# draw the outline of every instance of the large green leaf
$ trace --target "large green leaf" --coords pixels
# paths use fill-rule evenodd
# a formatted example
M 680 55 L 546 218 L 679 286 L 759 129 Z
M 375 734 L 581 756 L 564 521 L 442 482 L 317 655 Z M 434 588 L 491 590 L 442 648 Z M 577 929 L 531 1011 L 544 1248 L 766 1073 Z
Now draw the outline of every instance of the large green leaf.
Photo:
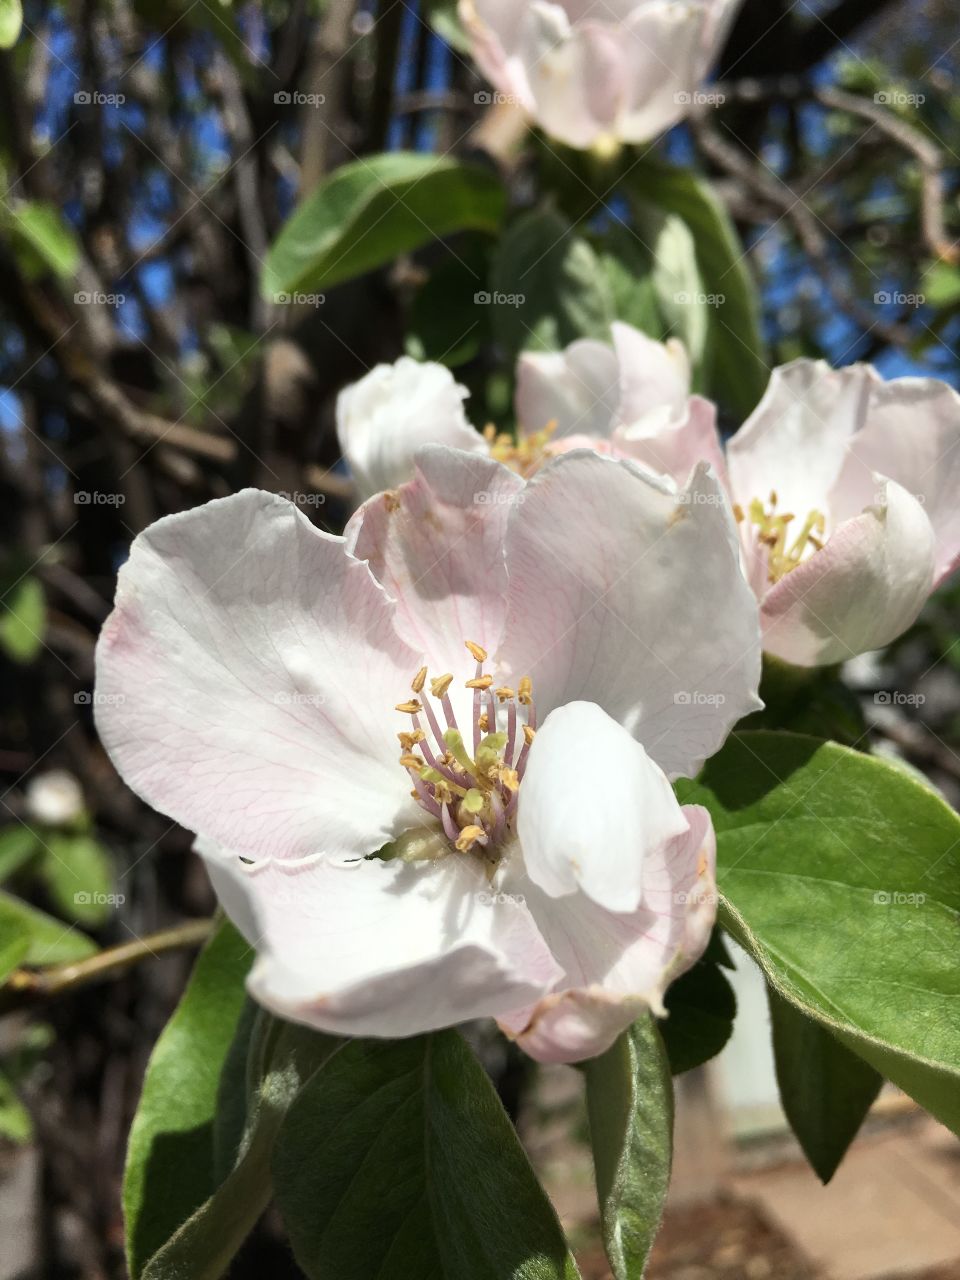
M 21 0 L 0 0 L 0 48 L 4 49 L 11 48 L 18 40 L 22 25 L 22 11 Z
M 76 236 L 57 208 L 49 203 L 37 201 L 25 201 L 11 207 L 7 212 L 7 220 L 23 262 L 31 274 L 40 274 L 47 270 L 64 279 L 71 279 L 79 266 L 80 254 Z
M 654 1020 L 646 1015 L 620 1037 L 605 1054 L 587 1063 L 585 1071 L 589 1121 L 604 1242 L 614 1280 L 641 1280 L 658 1227 L 669 1182 L 672 1152 L 673 1100 L 672 1082 L 666 1053 Z
M 24 663 L 32 661 L 38 654 L 43 644 L 43 635 L 45 627 L 45 600 L 42 586 L 36 578 L 26 576 L 9 589 L 0 612 L 0 647 L 15 661 Z
M 492 266 L 490 294 L 491 319 L 495 336 L 511 357 L 527 348 L 557 350 L 582 336 L 609 340 L 609 325 L 616 317 L 611 281 L 593 248 L 562 216 L 551 210 L 533 210 L 519 217 L 500 239 Z
M 639 219 L 646 221 L 649 205 L 679 217 L 688 227 L 703 288 L 709 323 L 708 342 L 709 366 L 707 387 L 716 397 L 742 417 L 751 412 L 765 389 L 769 371 L 764 359 L 764 345 L 760 334 L 757 292 L 746 265 L 745 253 L 726 211 L 708 184 L 689 171 L 668 165 L 648 155 L 628 172 L 628 188 Z M 677 239 L 671 238 L 664 245 L 672 260 L 671 274 L 676 276 Z
M 824 1026 L 808 1017 L 768 987 L 776 1070 L 782 1103 L 793 1130 L 814 1170 L 825 1184 L 832 1177 L 877 1095 L 883 1082 L 881 1076 L 866 1062 L 847 1048 Z
M 707 765 L 699 781 L 677 784 L 682 801 L 707 805 L 718 833 L 718 878 L 723 926 L 757 959 L 778 994 L 834 1032 L 843 1043 L 955 1130 L 960 1130 L 960 970 L 958 946 L 960 911 L 960 817 L 932 791 L 886 762 L 802 735 L 758 731 L 735 735 Z
M 312 1280 L 563 1280 L 577 1276 L 558 1223 L 487 1076 L 457 1033 L 447 1031 L 399 1042 L 354 1041 L 338 1052 L 311 1078 L 288 1111 L 277 1140 L 274 1161 L 274 1189 L 298 1263 Z
M 4 949 L 18 939 L 26 941 L 22 956 L 17 962 L 32 966 L 48 966 L 80 960 L 96 952 L 97 948 L 92 940 L 76 928 L 50 916 L 5 893 L 0 893 L 0 946 Z
M 460 230 L 497 231 L 504 214 L 505 192 L 493 171 L 426 154 L 393 151 L 344 165 L 316 188 L 294 212 L 268 253 L 262 275 L 261 288 L 266 299 L 284 301 L 299 291 L 323 289 L 389 263 L 399 255 Z
M 97 839 L 88 833 L 51 832 L 46 836 L 44 855 L 40 863 L 42 876 L 58 909 L 65 915 L 89 927 L 95 927 L 106 921 L 116 904 L 114 890 L 114 868 L 110 853 Z
M 219 1280 L 271 1198 L 270 1162 L 279 1125 L 306 1078 L 344 1042 L 301 1027 L 277 1021 L 260 1010 L 252 1036 L 246 1038 L 249 1074 L 246 1122 L 233 1168 L 214 1192 L 151 1258 L 143 1273 L 144 1280 Z
M 139 1280 L 149 1259 L 215 1190 L 212 1126 L 218 1095 L 218 1082 L 244 1002 L 244 979 L 253 957 L 250 948 L 230 924 L 222 924 L 201 953 L 182 1000 L 158 1040 L 148 1065 L 141 1098 L 130 1134 L 123 1191 L 128 1269 L 133 1280 Z
M 31 828 L 20 822 L 0 830 L 0 883 L 6 880 L 35 855 L 40 851 L 42 847 L 38 836 Z
M 669 1016 L 659 1024 L 673 1075 L 679 1074 L 709 1061 L 721 1051 L 731 1036 L 736 1010 L 736 998 L 733 990 L 717 962 L 705 956 L 668 988 L 664 1002 Z

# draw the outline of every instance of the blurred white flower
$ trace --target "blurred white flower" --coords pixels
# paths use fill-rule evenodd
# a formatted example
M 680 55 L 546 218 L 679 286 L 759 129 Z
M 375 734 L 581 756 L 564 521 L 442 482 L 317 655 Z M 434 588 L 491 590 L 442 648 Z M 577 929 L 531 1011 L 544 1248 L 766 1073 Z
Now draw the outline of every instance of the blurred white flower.
M 499 92 L 520 107 L 552 137 L 575 148 L 608 149 L 620 142 L 644 143 L 668 129 L 687 115 L 697 90 L 726 37 L 740 0 L 608 0 L 590 7 L 567 0 L 551 3 L 546 0 L 460 0 L 459 7 L 479 67 Z
M 84 814 L 85 808 L 81 787 L 75 777 L 65 770 L 53 770 L 32 778 L 25 790 L 25 800 L 28 817 L 33 821 L 47 825 L 66 825 Z

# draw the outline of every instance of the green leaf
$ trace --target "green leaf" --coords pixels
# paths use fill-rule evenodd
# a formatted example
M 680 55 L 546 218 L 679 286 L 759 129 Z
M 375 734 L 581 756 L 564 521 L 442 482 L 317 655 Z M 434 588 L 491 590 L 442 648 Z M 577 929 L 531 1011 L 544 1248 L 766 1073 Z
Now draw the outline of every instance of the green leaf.
M 525 349 L 556 350 L 578 338 L 593 337 L 610 341 L 609 325 L 616 318 L 610 282 L 593 248 L 562 216 L 550 210 L 534 210 L 519 217 L 502 236 L 493 261 L 491 275 L 491 320 L 495 336 L 511 357 Z
M 639 218 L 644 219 L 648 204 L 679 217 L 689 229 L 708 309 L 709 323 L 707 388 L 740 417 L 748 415 L 763 394 L 769 374 L 759 324 L 759 308 L 755 286 L 747 268 L 745 253 L 728 215 L 709 185 L 692 173 L 647 156 L 629 171 L 628 188 Z
M 706 299 L 708 293 L 698 265 L 695 239 L 690 227 L 677 215 L 659 213 L 659 226 L 650 232 L 654 250 L 652 279 L 661 311 L 669 334 L 683 340 L 695 370 L 701 369 L 707 357 L 711 315 Z
M 393 151 L 343 166 L 316 188 L 294 212 L 268 253 L 260 284 L 265 299 L 280 302 L 296 292 L 327 288 L 389 263 L 397 257 L 459 230 L 498 231 L 505 209 L 505 194 L 497 176 L 484 168 L 426 154 Z
M 22 11 L 21 0 L 0 0 L 0 48 L 5 49 L 12 48 L 18 40 L 22 26 Z
M 736 998 L 733 990 L 718 964 L 704 957 L 670 986 L 664 999 L 669 1016 L 659 1024 L 673 1075 L 679 1074 L 709 1061 L 721 1051 L 731 1036 L 736 1010 Z
M 48 966 L 82 959 L 96 952 L 97 948 L 93 941 L 74 927 L 52 917 L 5 893 L 0 893 L 0 944 L 4 947 L 18 938 L 26 940 L 26 948 L 19 963 L 35 966 Z
M 0 1136 L 20 1145 L 30 1140 L 33 1134 L 33 1124 L 30 1114 L 19 1098 L 12 1084 L 6 1075 L 0 1071 Z
M 274 1189 L 297 1261 L 311 1280 L 558 1280 L 570 1280 L 578 1274 L 553 1211 L 537 1180 L 487 1076 L 457 1033 L 446 1031 L 399 1042 L 354 1041 L 339 1051 L 311 1078 L 290 1108 L 278 1136 L 274 1160 Z
M 654 1019 L 646 1015 L 625 1032 L 606 1053 L 586 1064 L 586 1095 L 604 1243 L 614 1280 L 638 1280 L 642 1275 L 660 1222 L 669 1181 L 672 1154 L 673 1092 L 668 1059 Z
M 10 658 L 19 663 L 30 663 L 37 655 L 42 647 L 45 624 L 45 605 L 43 589 L 39 581 L 32 577 L 24 577 L 6 592 L 0 612 L 0 646 Z
M 112 856 L 96 838 L 84 833 L 51 832 L 47 836 L 41 866 L 41 874 L 57 907 L 64 915 L 90 927 L 96 927 L 108 918 L 114 906 L 114 871 Z
M 960 910 L 960 817 L 932 791 L 885 762 L 838 745 L 799 735 L 760 731 L 735 735 L 708 764 L 698 782 L 682 782 L 676 787 L 683 803 L 702 803 L 710 810 L 718 835 L 718 883 L 722 893 L 720 923 L 755 957 L 778 994 L 829 1029 L 847 1046 L 955 1131 L 960 1130 L 960 967 L 957 963 Z
M 152 1257 L 143 1273 L 144 1280 L 219 1280 L 266 1206 L 271 1197 L 270 1162 L 279 1125 L 306 1078 L 344 1042 L 273 1018 L 259 1010 L 256 1023 L 247 1045 L 253 1079 L 247 1102 L 247 1119 L 235 1165 L 218 1188 Z
M 28 934 L 11 934 L 0 935 L 0 983 L 4 982 L 11 972 L 22 964 L 31 944 Z
M 439 262 L 430 268 L 429 276 L 412 301 L 408 333 L 408 351 L 418 359 L 439 362 L 454 368 L 474 358 L 489 333 L 490 306 L 477 305 L 476 295 L 484 290 L 489 268 L 489 246 L 485 237 L 473 235 L 458 243 L 457 254 L 445 254 Z
M 38 201 L 26 201 L 11 207 L 8 214 L 10 228 L 16 240 L 26 252 L 26 260 L 35 272 L 45 269 L 64 279 L 71 279 L 79 266 L 80 256 L 78 244 L 74 233 L 54 205 Z
M 230 924 L 222 924 L 202 951 L 182 999 L 155 1046 L 147 1068 L 142 1094 L 130 1134 L 123 1188 L 127 1259 L 131 1280 L 139 1280 L 149 1259 L 215 1190 L 212 1131 L 220 1074 L 245 1000 L 244 980 L 253 958 L 252 950 Z
M 0 883 L 4 882 L 42 848 L 39 838 L 31 828 L 19 823 L 0 830 Z
M 882 1077 L 867 1063 L 850 1051 L 823 1026 L 807 1017 L 768 987 L 776 1070 L 782 1103 L 793 1130 L 813 1169 L 825 1184 L 832 1177 L 882 1086 Z

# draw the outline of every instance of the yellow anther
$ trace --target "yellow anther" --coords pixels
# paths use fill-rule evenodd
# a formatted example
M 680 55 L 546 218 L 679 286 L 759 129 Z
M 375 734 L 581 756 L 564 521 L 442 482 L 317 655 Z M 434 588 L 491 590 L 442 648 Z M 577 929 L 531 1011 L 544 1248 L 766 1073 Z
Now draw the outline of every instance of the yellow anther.
M 737 523 L 741 523 L 745 518 L 745 514 L 743 509 L 739 503 L 734 503 L 732 508 L 735 519 Z
M 480 826 L 476 825 L 471 825 L 464 828 L 461 832 L 455 843 L 456 849 L 461 852 L 468 852 L 479 839 L 485 835 L 484 829 Z
M 406 750 L 410 750 L 418 743 L 425 739 L 425 735 L 423 731 L 418 729 L 412 732 L 401 732 L 397 734 L 399 740 L 402 748 Z
M 488 443 L 492 443 L 497 437 L 497 429 L 493 423 L 488 423 L 483 429 L 483 437 Z
M 471 641 L 466 641 L 465 646 L 474 658 L 481 663 L 487 660 L 487 652 L 482 646 Z
M 452 803 L 453 797 L 453 792 L 451 786 L 446 780 L 442 778 L 434 783 L 434 798 L 440 804 L 448 804 Z
M 520 679 L 518 690 L 518 699 L 521 705 L 531 705 L 532 701 L 532 681 L 529 676 L 525 676 Z
M 771 489 L 769 497 L 769 503 L 771 508 L 774 509 L 776 508 L 778 500 L 778 496 L 775 489 Z
M 489 728 L 489 719 L 486 712 L 481 712 L 477 719 L 478 726 L 482 732 L 486 732 Z
M 427 667 L 423 666 L 416 674 L 411 684 L 412 691 L 419 694 L 423 690 L 427 675 Z
M 412 769 L 418 771 L 424 767 L 424 760 L 412 753 L 408 753 L 400 756 L 400 764 L 407 769 Z
M 501 703 L 502 703 L 514 698 L 516 695 L 514 690 L 506 686 L 500 686 L 495 691 L 495 695 Z
M 409 714 L 417 714 L 423 709 L 419 701 L 415 699 L 411 700 L 400 704 L 397 704 L 395 708 L 397 711 Z
M 527 745 L 531 745 L 536 735 L 536 731 L 529 725 L 523 725 L 523 735 Z
M 399 494 L 395 491 L 386 491 L 383 496 L 385 506 L 388 512 L 393 513 L 397 511 L 401 505 Z
M 439 699 L 444 697 L 448 689 L 454 678 L 452 673 L 447 673 L 431 680 L 430 683 L 431 692 L 434 697 Z
M 493 683 L 493 677 L 488 674 L 466 681 L 466 687 L 472 689 L 485 690 L 490 688 Z
M 497 775 L 500 782 L 504 787 L 514 793 L 518 791 L 520 783 L 519 776 L 515 769 L 502 766 L 497 769 Z

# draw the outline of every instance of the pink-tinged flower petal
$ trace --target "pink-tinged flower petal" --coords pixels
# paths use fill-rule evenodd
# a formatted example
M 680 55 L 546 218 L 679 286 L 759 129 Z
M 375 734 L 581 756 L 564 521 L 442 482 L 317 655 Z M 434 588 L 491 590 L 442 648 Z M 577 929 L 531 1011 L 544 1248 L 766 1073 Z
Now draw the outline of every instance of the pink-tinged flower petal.
M 619 375 L 618 426 L 640 428 L 648 421 L 653 429 L 685 417 L 691 379 L 690 364 L 683 344 L 674 338 L 662 344 L 627 323 L 615 322 L 611 328 Z
M 394 704 L 405 696 L 420 657 L 396 635 L 390 603 L 366 567 L 347 555 L 343 540 L 318 531 L 293 505 L 271 494 L 250 490 L 159 521 L 137 537 L 119 577 L 115 607 L 98 640 L 96 714 L 101 739 L 122 777 L 146 802 L 184 825 L 250 856 L 292 858 L 323 852 L 335 858 L 372 852 L 420 812 L 408 796 L 409 778 L 398 765 Z
M 849 458 L 837 486 L 846 495 L 849 487 L 856 487 L 859 508 L 875 500 L 874 472 L 889 477 L 918 499 L 933 527 L 936 539 L 935 584 L 944 580 L 960 564 L 960 394 L 946 383 L 930 378 L 903 378 L 885 382 L 879 380 L 872 384 L 866 424 L 851 442 Z
M 371 499 L 353 516 L 345 532 L 348 546 L 356 557 L 369 563 L 371 570 L 397 604 L 396 628 L 406 641 L 423 654 L 434 675 L 450 670 L 456 675 L 474 665 L 464 646 L 466 641 L 476 642 L 493 654 L 499 644 L 506 611 L 507 573 L 504 558 L 505 533 L 511 512 L 522 499 L 525 482 L 501 464 L 440 446 L 427 446 L 418 453 L 414 478 L 392 494 Z
M 381 364 L 341 392 L 337 401 L 337 426 L 339 443 L 363 498 L 403 483 L 412 476 L 414 455 L 422 444 L 437 443 L 484 455 L 488 448 L 482 436 L 467 422 L 462 403 L 468 393 L 443 365 L 401 357 L 393 365 Z
M 697 89 L 701 76 L 706 10 L 704 5 L 675 0 L 640 4 L 619 30 L 626 66 L 625 77 L 630 93 L 617 125 L 616 135 L 626 142 L 643 143 L 668 129 L 687 114 L 693 91 Z
M 502 93 L 514 97 L 525 110 L 532 112 L 534 104 L 520 50 L 527 13 L 527 6 L 514 3 L 510 0 L 459 0 L 458 13 L 471 42 L 471 53 L 483 74 Z
M 519 796 L 518 833 L 529 877 L 549 896 L 584 895 L 611 912 L 633 912 L 640 906 L 646 861 L 661 854 L 665 844 L 687 831 L 688 825 L 665 774 L 621 725 L 593 703 L 571 702 L 550 712 L 532 744 Z
M 774 370 L 767 389 L 758 407 L 727 445 L 727 462 L 732 492 L 745 511 L 753 498 L 766 503 L 772 491 L 777 494 L 777 510 L 794 514 L 801 522 L 814 509 L 827 514 L 830 494 L 842 470 L 851 441 L 864 422 L 868 401 L 877 380 L 870 366 L 856 365 L 834 371 L 823 361 L 800 359 Z
M 761 601 L 764 649 L 796 665 L 809 666 L 839 662 L 889 643 L 914 622 L 932 587 L 934 560 L 934 532 L 920 504 L 900 485 L 877 476 L 873 484 L 879 501 L 861 514 L 842 522 L 823 547 L 773 585 Z
M 347 865 L 318 861 L 298 866 L 276 863 L 250 867 L 204 841 L 197 843 L 223 908 L 259 954 L 247 984 L 255 998 L 274 1013 L 333 1034 L 406 1037 L 478 1017 L 494 1016 L 538 997 L 552 987 L 561 973 L 524 904 L 507 898 L 494 898 L 479 860 L 452 854 L 435 861 L 413 864 L 372 858 Z
M 612 442 L 615 456 L 629 458 L 656 474 L 670 476 L 679 486 L 686 484 L 694 467 L 701 462 L 710 463 L 725 489 L 728 484 L 722 444 L 716 425 L 716 406 L 701 396 L 692 396 L 687 401 L 678 419 L 656 431 L 648 432 L 641 423 L 638 428 L 617 429 Z
M 616 356 L 608 344 L 589 339 L 572 342 L 562 353 L 523 353 L 518 360 L 515 408 L 518 427 L 526 435 L 538 432 L 552 422 L 557 423 L 552 440 L 561 441 L 570 436 L 596 437 L 599 441 L 610 435 L 619 398 L 619 371 Z
M 691 966 L 705 950 L 716 913 L 715 864 L 716 842 L 708 812 L 698 806 L 685 806 L 682 811 L 689 828 L 645 861 L 643 902 L 637 911 L 624 915 L 606 911 L 582 894 L 552 899 L 519 872 L 509 884 L 510 892 L 522 894 L 550 949 L 565 970 L 554 991 L 532 1006 L 499 1018 L 500 1026 L 531 1056 L 543 1062 L 576 1062 L 602 1053 L 645 1008 L 664 1016 L 663 997 L 669 983 Z
M 594 702 L 627 728 L 668 776 L 694 775 L 740 718 L 761 706 L 756 695 L 761 663 L 756 603 L 740 571 L 738 545 L 729 505 L 715 477 L 703 463 L 680 493 L 626 461 L 615 461 L 593 453 L 571 453 L 550 462 L 529 483 L 507 533 L 509 605 L 501 659 L 510 678 L 531 675 L 539 720 L 554 708 L 575 700 Z

